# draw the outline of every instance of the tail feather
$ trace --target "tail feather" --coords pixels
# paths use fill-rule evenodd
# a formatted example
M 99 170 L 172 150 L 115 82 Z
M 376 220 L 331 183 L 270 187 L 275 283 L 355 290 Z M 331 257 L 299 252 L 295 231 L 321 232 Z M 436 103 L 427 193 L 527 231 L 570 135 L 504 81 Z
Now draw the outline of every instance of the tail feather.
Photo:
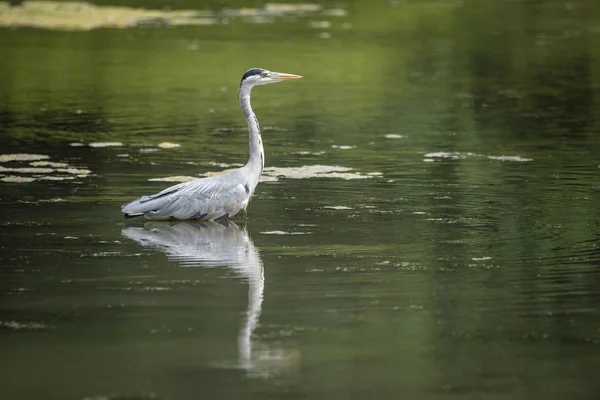
M 130 218 L 142 215 L 148 212 L 153 211 L 151 205 L 147 203 L 143 205 L 140 198 L 131 202 L 125 204 L 121 207 L 121 211 L 126 218 Z
M 143 215 L 160 213 L 160 211 L 167 207 L 176 200 L 176 198 L 163 195 L 159 196 L 145 196 L 126 204 L 121 207 L 121 211 L 127 219 Z
M 125 219 L 129 219 L 137 217 L 144 215 L 139 213 L 137 214 L 132 214 L 124 213 L 123 215 Z

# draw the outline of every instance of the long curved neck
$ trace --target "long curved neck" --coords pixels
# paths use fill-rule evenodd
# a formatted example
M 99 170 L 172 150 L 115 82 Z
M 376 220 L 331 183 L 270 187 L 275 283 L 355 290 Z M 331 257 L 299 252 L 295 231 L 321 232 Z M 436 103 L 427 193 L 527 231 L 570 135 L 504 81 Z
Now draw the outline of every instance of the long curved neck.
M 251 87 L 241 85 L 239 92 L 239 98 L 240 104 L 248 125 L 249 133 L 249 159 L 246 168 L 248 168 L 251 174 L 256 176 L 256 180 L 258 183 L 258 178 L 262 172 L 264 165 L 264 150 L 258 121 L 251 107 L 250 98 Z

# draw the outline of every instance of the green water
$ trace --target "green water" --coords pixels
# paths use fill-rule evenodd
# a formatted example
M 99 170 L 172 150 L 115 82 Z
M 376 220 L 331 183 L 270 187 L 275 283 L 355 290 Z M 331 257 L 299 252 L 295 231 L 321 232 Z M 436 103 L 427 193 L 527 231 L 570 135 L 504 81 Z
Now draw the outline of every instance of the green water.
M 0 300 L 0 397 L 10 399 L 218 399 L 222 398 L 391 399 L 595 399 L 600 393 L 600 105 L 600 4 L 577 0 L 569 2 L 485 1 L 356 2 L 324 3 L 322 11 L 269 17 L 262 21 L 233 16 L 209 26 L 168 26 L 152 24 L 132 28 L 73 31 L 19 27 L 0 28 L 0 154 L 39 154 L 90 174 L 24 172 L 30 161 L 0 162 Z M 250 66 L 303 75 L 303 80 L 256 88 L 251 99 L 263 130 L 267 167 L 290 168 L 319 165 L 348 168 L 354 179 L 284 176 L 260 183 L 245 217 L 230 225 L 123 221 L 118 207 L 141 195 L 157 192 L 170 184 L 147 179 L 217 171 L 247 160 L 247 130 L 236 98 L 240 77 Z M 222 8 L 262 7 L 262 3 L 237 1 L 202 6 L 222 16 Z M 130 6 L 162 9 L 164 3 L 132 1 Z M 171 3 L 172 9 L 194 9 L 196 2 Z M 121 142 L 121 147 L 89 147 L 92 142 Z M 178 148 L 160 149 L 161 141 L 181 144 Z

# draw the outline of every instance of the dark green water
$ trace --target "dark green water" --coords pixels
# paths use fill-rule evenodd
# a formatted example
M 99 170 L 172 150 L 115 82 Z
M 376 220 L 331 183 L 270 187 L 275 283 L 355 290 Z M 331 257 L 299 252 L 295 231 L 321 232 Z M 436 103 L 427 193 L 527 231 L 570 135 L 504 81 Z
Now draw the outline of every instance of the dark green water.
M 600 5 L 587 1 L 369 2 L 325 3 L 321 11 L 272 16 L 260 21 L 234 16 L 211 26 L 149 26 L 78 31 L 0 27 L 0 154 L 41 154 L 90 174 L 26 172 L 29 161 L 0 161 L 0 351 L 1 398 L 14 399 L 117 399 L 282 398 L 331 399 L 394 398 L 425 399 L 596 399 L 600 391 L 600 102 Z M 267 167 L 294 168 L 319 165 L 350 168 L 357 179 L 285 176 L 259 184 L 247 216 L 230 225 L 123 221 L 119 212 L 120 204 L 170 185 L 149 178 L 205 173 L 247 160 L 247 132 L 237 101 L 238 80 L 250 66 L 304 75 L 304 80 L 254 89 L 253 105 L 263 128 Z M 228 2 L 227 8 L 262 7 L 262 3 Z M 192 9 L 196 2 L 172 2 L 173 9 Z M 162 8 L 164 3 L 136 1 L 129 5 Z M 121 142 L 119 147 L 89 147 L 92 142 Z M 165 140 L 182 146 L 163 150 L 156 146 Z M 222 3 L 203 6 L 218 13 Z M 10 182 L 19 178 L 34 178 L 31 182 Z

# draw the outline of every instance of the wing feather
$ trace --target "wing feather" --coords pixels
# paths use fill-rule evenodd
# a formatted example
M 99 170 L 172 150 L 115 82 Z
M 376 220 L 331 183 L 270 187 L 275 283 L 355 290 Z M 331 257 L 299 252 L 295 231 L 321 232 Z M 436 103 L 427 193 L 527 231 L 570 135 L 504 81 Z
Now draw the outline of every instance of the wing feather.
M 172 186 L 154 195 L 146 196 L 127 204 L 121 208 L 126 217 L 141 215 L 154 219 L 191 219 L 195 218 L 209 220 L 232 217 L 247 205 L 249 200 L 249 194 L 246 188 L 246 183 L 242 175 L 237 170 L 226 174 L 208 178 L 202 178 Z

